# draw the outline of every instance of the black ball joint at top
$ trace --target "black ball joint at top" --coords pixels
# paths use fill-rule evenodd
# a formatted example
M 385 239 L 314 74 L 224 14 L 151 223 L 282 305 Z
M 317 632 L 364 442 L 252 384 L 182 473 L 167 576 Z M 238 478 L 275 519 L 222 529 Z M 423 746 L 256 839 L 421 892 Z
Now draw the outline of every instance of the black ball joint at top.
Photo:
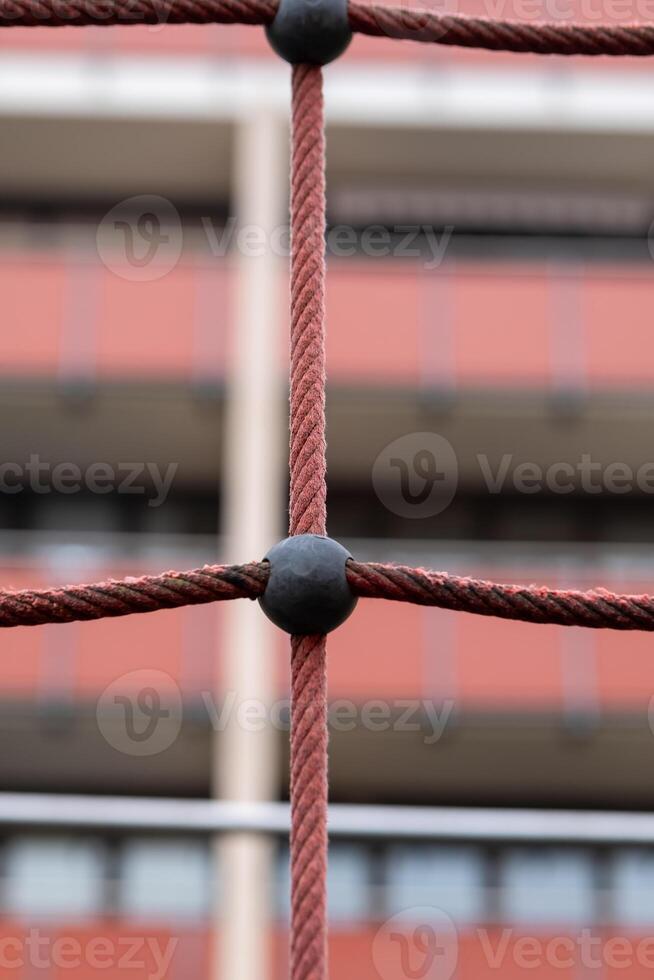
M 339 57 L 349 45 L 352 35 L 348 19 L 347 0 L 281 0 L 273 22 L 266 29 L 267 37 L 274 51 L 291 64 L 325 65 Z
M 288 537 L 273 546 L 264 558 L 270 565 L 270 574 L 264 593 L 258 600 L 266 616 L 281 629 L 292 635 L 324 634 L 333 631 L 347 619 L 356 605 L 358 598 L 351 593 L 346 576 L 346 562 L 351 556 L 345 548 L 333 539 L 311 534 Z

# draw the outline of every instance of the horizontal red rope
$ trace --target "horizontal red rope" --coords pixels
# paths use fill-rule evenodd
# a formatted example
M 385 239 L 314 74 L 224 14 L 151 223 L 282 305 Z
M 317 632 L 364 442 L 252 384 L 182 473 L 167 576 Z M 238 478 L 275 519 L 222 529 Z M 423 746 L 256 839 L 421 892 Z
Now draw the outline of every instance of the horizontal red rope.
M 352 30 L 363 34 L 447 45 L 525 53 L 571 55 L 647 56 L 654 54 L 654 24 L 592 25 L 556 23 L 531 23 L 442 14 L 416 9 L 363 3 L 349 0 L 349 19 Z M 23 26 L 100 26 L 172 23 L 267 25 L 273 21 L 279 0 L 0 0 L 0 27 Z
M 388 599 L 526 622 L 624 630 L 654 631 L 654 595 L 621 595 L 602 590 L 594 590 L 586 592 L 549 589 L 544 587 L 507 585 L 398 565 L 370 564 L 349 561 L 347 571 L 348 581 L 353 592 L 360 597 Z
M 260 563 L 227 566 L 213 565 L 186 572 L 171 571 L 157 576 L 146 576 L 45 590 L 0 591 L 0 627 L 29 626 L 116 617 L 229 599 L 246 598 L 254 599 L 263 593 L 268 576 L 268 565 Z
M 43 26 L 53 27 L 72 26 L 100 26 L 148 24 L 155 25 L 166 23 L 175 24 L 189 23 L 198 24 L 218 23 L 227 24 L 267 25 L 273 20 L 278 6 L 277 0 L 0 0 L 0 27 L 20 26 L 24 27 Z
M 654 631 L 654 596 L 615 594 L 602 589 L 587 591 L 559 590 L 538 586 L 507 585 L 404 566 L 350 561 L 347 566 L 347 577 L 351 590 L 359 597 L 394 600 L 489 616 L 535 623 L 626 630 Z M 183 572 L 175 572 L 45 590 L 0 591 L 0 627 L 29 626 L 106 618 L 237 598 L 255 599 L 264 593 L 269 571 L 266 562 L 227 566 L 214 565 Z
M 423 10 L 361 3 L 351 0 L 348 7 L 351 30 L 364 34 L 456 46 L 523 53 L 574 55 L 648 56 L 654 53 L 654 25 L 591 25 L 556 23 L 527 23 L 436 13 Z

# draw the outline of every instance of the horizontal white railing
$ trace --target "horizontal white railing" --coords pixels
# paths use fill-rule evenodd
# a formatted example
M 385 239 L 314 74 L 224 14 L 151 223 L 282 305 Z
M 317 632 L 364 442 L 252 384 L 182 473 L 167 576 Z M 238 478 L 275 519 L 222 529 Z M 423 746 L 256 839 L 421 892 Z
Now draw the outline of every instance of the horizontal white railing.
M 344 537 L 343 542 L 357 559 L 364 561 L 389 561 L 444 569 L 469 571 L 491 565 L 494 569 L 504 564 L 514 570 L 520 567 L 561 573 L 598 575 L 602 572 L 624 575 L 651 575 L 654 571 L 651 545 L 554 541 L 550 542 L 459 540 Z M 224 559 L 222 541 L 212 535 L 90 531 L 0 530 L 0 572 L 5 567 L 69 564 L 110 564 L 127 558 L 155 567 L 189 567 L 194 564 L 219 562 Z
M 400 838 L 409 840 L 620 845 L 654 845 L 654 815 L 645 813 L 556 810 L 526 810 L 499 808 L 470 808 L 332 804 L 329 809 L 329 830 L 331 837 L 354 837 L 364 839 Z M 249 832 L 283 836 L 289 831 L 289 807 L 286 803 L 272 802 L 251 804 L 224 801 L 167 799 L 19 793 L 0 793 L 0 827 L 63 828 L 114 831 L 153 831 L 201 834 L 239 832 Z

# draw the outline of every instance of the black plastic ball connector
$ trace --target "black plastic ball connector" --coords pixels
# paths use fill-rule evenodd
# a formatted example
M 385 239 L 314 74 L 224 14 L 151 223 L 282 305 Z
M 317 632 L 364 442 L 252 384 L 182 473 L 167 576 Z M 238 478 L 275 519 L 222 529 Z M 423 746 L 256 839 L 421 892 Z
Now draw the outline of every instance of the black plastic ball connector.
M 334 60 L 342 54 L 350 43 L 352 32 L 348 21 L 347 0 L 280 0 L 274 20 L 266 29 L 268 40 L 275 52 L 291 64 L 303 64 L 324 65 Z
M 333 539 L 311 534 L 305 534 L 287 538 L 273 546 L 264 558 L 270 565 L 270 572 L 264 593 L 258 600 L 267 617 L 281 629 L 293 635 L 323 634 L 333 631 L 349 617 L 357 603 L 357 597 L 352 594 L 346 578 L 346 560 L 352 557 L 345 548 Z

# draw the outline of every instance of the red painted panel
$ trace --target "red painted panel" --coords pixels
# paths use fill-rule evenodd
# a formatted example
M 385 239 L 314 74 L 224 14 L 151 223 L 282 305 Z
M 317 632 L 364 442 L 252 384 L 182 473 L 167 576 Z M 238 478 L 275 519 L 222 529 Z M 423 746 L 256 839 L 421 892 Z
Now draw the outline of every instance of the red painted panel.
M 620 634 L 598 631 L 596 639 L 597 681 L 599 702 L 606 707 L 618 708 L 622 706 L 639 711 L 645 718 L 650 700 L 654 698 L 654 644 L 650 633 L 628 633 Z
M 226 46 L 227 42 L 221 39 L 231 32 L 221 31 L 219 25 L 167 25 L 162 17 L 162 22 L 155 25 L 136 25 L 132 27 L 118 28 L 113 29 L 109 42 L 113 52 L 118 55 L 128 55 L 132 54 L 147 55 L 175 54 L 182 55 L 209 56 Z M 241 28 L 239 32 L 241 36 L 233 39 L 236 43 L 244 41 Z
M 354 614 L 329 640 L 329 689 L 331 698 L 348 697 L 359 699 L 375 697 L 400 698 L 423 693 L 424 653 L 424 640 L 422 630 L 422 610 L 411 605 L 370 600 L 360 600 Z
M 98 336 L 98 371 L 102 375 L 188 377 L 193 373 L 195 270 L 189 266 L 179 265 L 160 279 L 149 282 L 135 282 L 123 277 L 117 272 L 106 272 L 103 283 L 103 292 L 99 313 Z
M 419 376 L 419 297 L 416 270 L 408 266 L 399 267 L 380 258 L 375 262 L 359 262 L 351 268 L 334 263 L 330 268 L 327 289 L 328 319 L 327 346 L 328 362 L 331 374 L 340 381 L 392 381 L 398 384 L 415 384 Z
M 36 51 L 51 54 L 59 52 L 76 54 L 93 48 L 98 31 L 81 31 L 76 28 L 59 28 L 52 30 L 45 28 L 30 28 L 14 27 L 10 30 L 0 30 L 0 48 L 3 52 L 30 51 Z M 114 29 L 104 29 L 109 34 Z
M 482 927 L 459 934 L 459 958 L 457 976 L 458 980 L 488 980 L 499 975 L 504 980 L 524 980 L 525 976 L 532 977 L 536 980 L 552 980 L 556 977 L 566 980 L 572 980 L 579 975 L 579 953 L 576 944 L 576 936 L 563 932 L 548 934 L 537 929 L 526 933 L 525 929 Z
M 535 270 L 530 274 L 521 270 L 512 275 L 505 265 L 485 270 L 468 270 L 465 275 L 457 277 L 453 299 L 455 325 L 454 329 L 457 375 L 460 383 L 511 383 L 523 388 L 535 383 L 547 386 L 551 375 L 548 294 L 548 281 Z
M 43 640 L 43 631 L 38 628 L 26 628 L 5 630 L 2 640 L 2 662 L 0 668 L 0 698 L 26 696 L 34 697 L 37 693 L 41 669 L 41 659 Z
M 148 927 L 142 928 L 134 924 L 101 928 L 90 926 L 73 930 L 61 929 L 52 934 L 52 942 L 46 948 L 54 962 L 51 974 L 52 980 L 90 980 L 97 977 L 104 977 L 108 980 L 121 980 L 127 971 L 134 980 L 152 980 L 153 976 L 172 979 L 182 964 L 176 960 L 184 946 L 180 941 L 180 930 L 173 928 L 165 929 Z
M 184 260 L 156 281 L 133 282 L 130 267 L 118 264 L 111 270 L 100 265 L 88 320 L 88 366 L 104 378 L 145 377 L 180 380 L 224 377 L 231 355 L 230 326 L 233 315 L 233 267 L 226 261 L 207 267 Z M 543 265 L 459 263 L 447 278 L 449 321 L 444 326 L 452 348 L 454 380 L 464 386 L 550 387 L 555 378 L 556 344 L 552 288 L 557 282 Z M 356 261 L 331 263 L 328 285 L 328 361 L 332 380 L 347 384 L 388 384 L 420 386 L 425 376 L 425 280 L 414 265 L 387 259 Z M 594 389 L 650 383 L 654 380 L 654 357 L 647 356 L 652 344 L 647 316 L 654 284 L 641 267 L 618 268 L 588 266 L 578 282 L 582 375 Z M 9 327 L 0 338 L 0 370 L 6 374 L 58 376 L 77 296 L 86 286 L 62 253 L 17 252 L 4 256 L 0 266 L 0 282 L 7 300 Z M 286 279 L 280 275 L 280 300 L 286 317 Z M 619 319 L 623 343 L 615 349 L 614 328 Z M 280 342 L 280 361 L 286 358 L 286 341 Z
M 410 926 L 394 931 L 393 940 L 380 945 L 378 930 L 372 925 L 345 929 L 332 929 L 329 941 L 329 956 L 332 975 L 338 979 L 355 977 L 359 980 L 405 980 L 409 977 L 453 976 L 458 980 L 492 980 L 499 975 L 504 980 L 523 980 L 527 976 L 540 980 L 572 980 L 579 975 L 581 960 L 576 934 L 564 932 L 554 934 L 513 928 L 504 929 L 482 926 L 458 931 L 455 948 L 439 946 L 437 935 L 435 948 L 424 944 L 424 935 L 415 934 Z M 624 980 L 640 979 L 640 973 L 622 970 Z M 438 960 L 439 956 L 447 956 L 448 960 Z M 599 931 L 593 931 L 593 936 L 600 936 Z M 277 980 L 282 980 L 283 974 L 278 974 Z
M 645 934 L 622 927 L 616 928 L 605 928 L 599 933 L 602 937 L 601 956 L 595 955 L 595 963 L 600 959 L 603 980 L 619 980 L 624 977 L 630 980 L 650 980 L 654 966 L 654 939 L 651 930 Z
M 0 263 L 0 289 L 3 299 L 3 328 L 0 334 L 0 371 L 7 375 L 57 375 L 58 370 L 63 319 L 65 315 L 66 291 L 68 285 L 66 265 L 58 253 L 32 253 L 27 261 L 24 256 L 2 256 Z
M 458 930 L 454 945 L 443 954 L 438 945 L 426 948 L 410 926 L 396 929 L 390 942 L 379 945 L 380 924 L 335 925 L 328 934 L 330 974 L 336 980 L 405 980 L 409 977 L 451 976 L 459 980 L 491 980 L 499 975 L 505 980 L 568 980 L 596 972 L 608 980 L 647 980 L 654 962 L 654 947 L 651 936 L 622 928 L 549 931 L 510 927 L 469 926 Z M 209 978 L 213 953 L 219 948 L 220 936 L 214 941 L 206 924 L 177 924 L 166 926 L 156 923 L 101 919 L 88 922 L 55 923 L 45 920 L 29 923 L 5 918 L 0 921 L 0 980 L 28 980 L 37 972 L 49 980 L 101 980 L 119 980 L 127 974 L 137 980 L 178 980 L 183 977 Z M 273 980 L 288 980 L 288 932 L 280 926 L 268 935 Z M 441 955 L 447 955 L 448 962 L 437 962 Z M 423 972 L 430 961 L 430 972 Z
M 29 965 L 29 948 L 26 942 L 29 932 L 29 927 L 23 922 L 6 919 L 0 919 L 0 980 L 26 980 L 34 968 Z
M 595 387 L 644 383 L 650 384 L 654 378 L 654 359 L 651 355 L 652 349 L 651 310 L 654 299 L 654 280 L 649 269 L 643 268 L 640 275 L 636 266 L 633 270 L 602 270 L 603 275 L 597 274 L 586 277 L 582 296 L 586 341 L 588 370 L 591 384 Z M 620 331 L 620 344 L 615 344 L 616 328 Z
M 458 642 L 458 690 L 462 703 L 467 706 L 501 705 L 522 709 L 561 704 L 561 682 L 558 628 L 498 620 L 465 614 L 461 614 L 457 629 Z
M 43 631 L 38 628 L 26 627 L 3 630 L 2 643 L 3 652 L 0 661 L 0 697 L 25 696 L 33 697 L 37 694 L 41 668 L 41 659 L 43 647 Z M 26 565 L 13 567 L 6 563 L 0 570 L 0 587 L 13 590 L 31 587 L 41 587 L 45 585 L 42 570 L 35 566 Z
M 180 684 L 183 652 L 182 633 L 184 612 L 180 610 L 167 610 L 158 613 L 84 623 L 79 626 L 79 650 L 76 688 L 80 696 L 96 693 L 118 679 L 128 692 L 143 686 L 141 675 L 129 676 L 136 671 L 153 671 L 153 684 L 160 674 L 162 683 L 167 683 L 164 675 L 169 675 L 173 684 Z
M 0 568 L 0 587 L 14 591 L 25 588 L 35 588 L 48 587 L 47 570 L 36 563 L 13 564 L 11 556 L 3 556 Z

